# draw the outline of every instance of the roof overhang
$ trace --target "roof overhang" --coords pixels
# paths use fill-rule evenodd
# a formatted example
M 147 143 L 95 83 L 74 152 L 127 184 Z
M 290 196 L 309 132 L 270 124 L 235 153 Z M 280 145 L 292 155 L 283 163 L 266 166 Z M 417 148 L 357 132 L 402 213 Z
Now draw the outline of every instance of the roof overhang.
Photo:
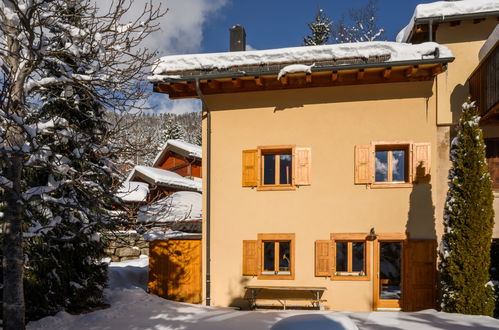
M 289 73 L 277 80 L 278 72 L 288 64 L 279 64 L 237 67 L 233 67 L 229 70 L 223 71 L 185 71 L 176 76 L 165 76 L 163 81 L 154 83 L 154 92 L 169 94 L 170 99 L 193 98 L 199 97 L 195 87 L 198 80 L 201 91 L 204 95 L 258 91 L 337 86 L 352 85 L 360 85 L 382 83 L 420 81 L 427 81 L 447 69 L 447 64 L 453 61 L 454 57 L 437 58 L 427 59 L 388 62 L 376 60 L 359 58 L 355 64 L 343 64 L 330 61 L 316 62 L 310 73 Z

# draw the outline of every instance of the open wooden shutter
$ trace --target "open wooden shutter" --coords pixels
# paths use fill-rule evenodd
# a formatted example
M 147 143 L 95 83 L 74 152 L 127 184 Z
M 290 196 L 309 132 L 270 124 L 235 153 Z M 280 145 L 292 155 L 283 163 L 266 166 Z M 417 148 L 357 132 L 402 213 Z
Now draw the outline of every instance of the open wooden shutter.
M 242 187 L 253 187 L 257 186 L 258 182 L 257 178 L 258 170 L 258 163 L 257 150 L 243 150 L 242 155 Z
M 296 158 L 295 165 L 296 163 L 295 174 L 295 185 L 311 185 L 311 148 L 296 148 L 295 151 Z
M 430 143 L 414 143 L 412 146 L 412 164 L 413 182 L 429 182 L 430 178 L 431 162 L 431 147 Z
M 332 249 L 332 241 L 328 240 L 319 240 L 315 242 L 315 276 L 331 276 L 332 266 L 333 262 Z
M 373 149 L 372 145 L 355 145 L 355 159 L 354 180 L 355 184 L 369 184 L 373 182 L 374 168 L 374 156 Z
M 436 240 L 409 240 L 405 248 L 404 263 L 405 282 L 403 286 L 403 297 L 407 297 L 403 301 L 404 304 L 403 309 L 407 312 L 418 311 L 426 309 L 434 309 L 436 306 L 436 296 L 437 288 L 436 275 L 437 269 L 436 265 L 437 257 L 437 244 Z
M 259 275 L 259 265 L 258 240 L 243 240 L 243 275 L 250 276 L 254 276 Z

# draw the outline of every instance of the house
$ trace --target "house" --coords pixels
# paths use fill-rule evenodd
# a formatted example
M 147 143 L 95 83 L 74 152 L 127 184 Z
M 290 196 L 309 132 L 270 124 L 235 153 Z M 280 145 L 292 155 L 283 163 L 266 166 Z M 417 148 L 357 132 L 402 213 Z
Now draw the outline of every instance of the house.
M 153 167 L 171 171 L 176 173 L 184 177 L 191 177 L 202 178 L 202 151 L 201 146 L 196 145 L 180 140 L 169 139 L 155 159 L 153 163 Z
M 165 56 L 159 60 L 151 78 L 156 92 L 168 94 L 170 98 L 200 98 L 203 103 L 203 277 L 203 300 L 207 305 L 253 307 L 268 298 L 286 304 L 313 292 L 312 306 L 337 310 L 398 310 L 413 311 L 436 307 L 436 276 L 437 246 L 443 230 L 442 219 L 447 186 L 450 141 L 463 102 L 469 93 L 469 77 L 480 64 L 479 51 L 496 26 L 499 15 L 499 1 L 476 0 L 418 5 L 410 23 L 400 34 L 397 42 L 373 42 L 210 54 Z M 496 124 L 485 130 L 486 139 L 499 137 Z M 493 234 L 499 239 L 498 225 Z

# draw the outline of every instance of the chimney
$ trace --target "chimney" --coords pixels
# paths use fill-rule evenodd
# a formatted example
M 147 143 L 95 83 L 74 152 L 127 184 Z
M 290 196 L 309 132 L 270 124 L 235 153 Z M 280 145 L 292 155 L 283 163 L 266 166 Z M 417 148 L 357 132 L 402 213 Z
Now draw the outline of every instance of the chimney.
M 240 25 L 234 25 L 230 30 L 230 50 L 231 52 L 236 51 L 245 51 L 246 49 L 246 35 L 244 27 Z

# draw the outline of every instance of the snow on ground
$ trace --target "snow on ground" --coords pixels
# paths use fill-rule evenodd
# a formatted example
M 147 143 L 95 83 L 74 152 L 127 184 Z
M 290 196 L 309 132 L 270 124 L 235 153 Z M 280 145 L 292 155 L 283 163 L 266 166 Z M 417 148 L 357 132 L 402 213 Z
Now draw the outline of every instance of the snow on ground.
M 408 25 L 397 34 L 396 41 L 399 42 L 406 42 L 414 26 L 415 20 L 425 18 L 435 17 L 436 18 L 444 18 L 448 16 L 470 14 L 482 13 L 486 12 L 499 11 L 499 0 L 463 0 L 461 1 L 439 1 L 432 3 L 417 5 L 412 18 Z
M 291 319 L 287 319 L 288 328 L 277 327 L 273 329 L 300 329 L 309 330 L 322 328 L 313 326 L 323 324 L 328 319 L 341 319 L 343 323 L 347 317 L 360 329 L 404 329 L 430 330 L 499 329 L 499 321 L 489 317 L 442 313 L 431 310 L 414 313 L 392 312 L 353 312 L 309 311 L 238 311 L 230 308 L 210 307 L 170 301 L 148 294 L 144 291 L 147 281 L 148 258 L 144 256 L 139 259 L 109 264 L 110 286 L 106 291 L 106 297 L 111 306 L 107 309 L 95 311 L 87 314 L 73 315 L 63 312 L 28 324 L 27 329 L 74 330 L 120 329 L 189 330 L 193 329 L 214 330 L 234 329 L 241 330 L 270 329 L 279 321 L 294 316 L 296 323 Z
M 284 64 L 296 64 L 296 62 L 330 60 L 356 57 L 367 58 L 374 56 L 390 56 L 389 62 L 426 59 L 433 58 L 435 49 L 439 47 L 439 56 L 443 58 L 453 57 L 451 51 L 446 47 L 433 42 L 428 42 L 416 45 L 391 42 L 373 41 L 375 42 L 365 42 L 296 47 L 254 51 L 196 54 L 166 56 L 159 59 L 153 69 L 153 76 L 149 77 L 150 81 L 155 82 L 162 81 L 163 76 L 174 72 L 192 70 L 205 70 L 224 69 L 237 66 L 271 64 L 275 63 Z

